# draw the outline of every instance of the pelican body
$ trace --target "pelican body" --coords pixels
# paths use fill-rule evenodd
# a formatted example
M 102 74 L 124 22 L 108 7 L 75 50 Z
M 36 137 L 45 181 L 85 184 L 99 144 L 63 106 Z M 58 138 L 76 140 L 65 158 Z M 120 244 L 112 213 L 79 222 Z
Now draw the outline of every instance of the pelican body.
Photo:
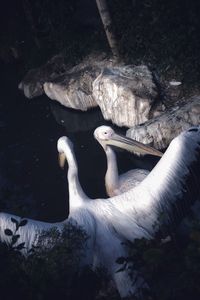
M 156 166 L 142 182 L 128 191 L 117 196 L 106 199 L 89 199 L 82 191 L 78 178 L 77 167 L 72 174 L 76 177 L 69 176 L 68 170 L 68 180 L 73 180 L 75 183 L 69 182 L 72 188 L 70 191 L 70 213 L 71 217 L 75 218 L 77 223 L 82 226 L 90 238 L 88 251 L 91 255 L 90 262 L 94 269 L 98 264 L 104 266 L 108 271 L 115 283 L 121 297 L 126 297 L 132 295 L 139 295 L 141 289 L 145 284 L 143 278 L 135 271 L 135 277 L 133 281 L 130 279 L 128 269 L 118 273 L 119 266 L 116 262 L 118 257 L 127 257 L 128 253 L 124 245 L 125 240 L 135 241 L 133 240 L 143 238 L 152 239 L 163 227 L 167 229 L 163 233 L 164 236 L 168 234 L 171 229 L 179 223 L 182 218 L 187 214 L 188 210 L 192 203 L 199 199 L 200 151 L 200 127 L 194 127 L 189 130 L 184 132 L 172 141 L 169 147 Z M 64 152 L 67 158 L 68 155 L 65 142 L 66 137 L 62 139 L 63 144 L 59 148 L 59 152 Z
M 123 136 L 116 134 L 112 128 L 108 126 L 101 126 L 96 128 L 94 132 L 94 136 L 95 138 L 103 148 L 106 155 L 107 163 L 107 169 L 105 177 L 105 184 L 107 195 L 111 197 L 118 195 L 127 191 L 139 184 L 149 173 L 149 171 L 144 169 L 134 169 L 127 172 L 119 176 L 116 155 L 114 151 L 111 146 L 112 145 L 125 149 L 128 151 L 142 155 L 147 154 L 153 155 L 161 157 L 163 154 L 159 151 L 151 147 L 142 144 L 134 140 L 132 140 Z
M 122 298 L 133 295 L 138 296 L 145 283 L 142 277 L 135 271 L 133 280 L 130 280 L 128 266 L 122 272 L 118 272 L 119 266 L 116 262 L 117 258 L 122 257 L 127 257 L 128 253 L 124 243 L 127 240 L 133 241 L 142 238 L 153 239 L 163 225 L 168 229 L 177 224 L 187 213 L 188 209 L 192 203 L 199 199 L 200 183 L 200 127 L 194 127 L 189 130 L 184 132 L 172 141 L 168 149 L 155 167 L 143 181 L 135 187 L 126 192 L 114 197 L 106 199 L 98 199 L 92 200 L 86 196 L 81 187 L 78 178 L 78 169 L 73 150 L 72 144 L 67 137 L 60 138 L 57 145 L 59 153 L 64 154 L 68 162 L 69 167 L 68 170 L 69 194 L 70 210 L 68 221 L 74 222 L 83 228 L 86 232 L 88 236 L 86 251 L 86 256 L 83 264 L 89 264 L 95 268 L 98 264 L 104 266 L 114 281 L 119 292 Z M 33 235 L 44 227 L 44 230 L 53 224 L 34 221 L 30 221 L 29 226 L 25 226 L 21 228 L 21 233 L 28 243 L 31 234 Z M 10 224 L 6 220 L 7 216 L 0 214 L 1 225 L 5 222 L 8 229 Z M 0 236 L 2 241 L 5 237 L 1 232 Z M 59 229 L 62 222 L 56 225 Z M 162 214 L 163 218 L 159 218 Z

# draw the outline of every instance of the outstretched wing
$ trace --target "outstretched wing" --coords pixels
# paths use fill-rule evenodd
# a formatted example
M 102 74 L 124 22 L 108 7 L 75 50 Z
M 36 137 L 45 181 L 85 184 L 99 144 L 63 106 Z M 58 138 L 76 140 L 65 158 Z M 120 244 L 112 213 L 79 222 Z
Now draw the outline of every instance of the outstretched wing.
M 19 236 L 15 244 L 15 246 L 20 245 L 18 244 L 24 243 L 24 247 L 25 247 L 22 252 L 26 255 L 33 245 L 36 245 L 40 234 L 53 228 L 60 230 L 64 227 L 63 226 L 62 222 L 58 223 L 53 223 L 43 222 L 26 218 L 23 218 L 23 219 L 18 216 L 6 213 L 0 213 L 0 242 L 3 242 L 7 244 L 11 244 L 12 240 L 12 234 L 15 235 L 19 235 Z M 16 233 L 16 231 L 17 226 L 19 228 Z M 9 230 L 8 234 L 7 230 Z M 18 226 L 20 224 L 20 226 Z
M 179 136 L 172 141 L 163 158 L 158 163 L 143 183 L 141 188 L 146 187 L 152 195 L 152 203 L 156 208 L 160 214 L 161 220 L 171 225 L 176 225 L 188 212 L 190 207 L 195 201 L 200 199 L 200 127 L 193 127 L 179 135 Z
M 152 237 L 160 228 L 160 224 L 175 225 L 187 214 L 190 207 L 200 196 L 200 127 L 194 127 L 182 133 L 173 140 L 165 153 L 158 163 L 146 178 L 136 187 L 127 192 L 113 198 L 106 199 L 108 200 L 100 203 L 106 212 L 104 212 L 118 234 L 122 235 L 126 238 L 130 240 L 143 237 Z

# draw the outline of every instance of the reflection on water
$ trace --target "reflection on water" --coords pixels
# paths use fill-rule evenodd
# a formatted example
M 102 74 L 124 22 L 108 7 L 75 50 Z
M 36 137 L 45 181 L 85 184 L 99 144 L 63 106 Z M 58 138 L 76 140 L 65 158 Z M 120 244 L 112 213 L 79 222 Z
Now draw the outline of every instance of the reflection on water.
M 73 142 L 79 168 L 79 175 L 81 183 L 88 196 L 93 198 L 102 197 L 106 197 L 104 186 L 104 176 L 106 169 L 106 163 L 104 153 L 100 146 L 93 137 L 93 132 L 95 128 L 103 124 L 111 124 L 104 121 L 100 112 L 98 109 L 87 112 L 79 112 L 68 109 L 50 100 L 45 96 L 29 101 L 18 91 L 17 86 L 19 80 L 18 75 L 13 68 L 9 70 L 7 66 L 2 66 L 1 71 L 1 86 L 0 135 L 1 139 L 0 150 L 0 209 L 6 211 L 13 213 L 20 213 L 27 217 L 32 217 L 43 220 L 56 221 L 66 218 L 68 211 L 68 196 L 66 174 L 58 168 L 56 143 L 58 138 L 63 135 L 67 135 Z M 155 163 L 152 158 L 138 159 L 129 154 L 118 151 L 120 172 L 136 167 L 141 167 L 151 169 Z
M 50 105 L 52 113 L 55 118 L 56 122 L 64 127 L 68 133 L 75 133 L 85 131 L 91 131 L 95 129 L 97 127 L 101 125 L 106 123 L 106 122 L 103 118 L 103 117 L 99 108 L 94 109 L 83 112 L 71 109 L 66 108 L 55 102 L 51 103 L 50 101 Z

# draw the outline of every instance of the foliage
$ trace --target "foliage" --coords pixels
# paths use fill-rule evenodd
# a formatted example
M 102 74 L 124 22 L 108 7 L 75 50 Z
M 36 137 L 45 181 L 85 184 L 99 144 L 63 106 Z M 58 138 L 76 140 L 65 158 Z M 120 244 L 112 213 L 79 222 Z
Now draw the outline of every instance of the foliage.
M 134 64 L 139 63 L 143 63 L 148 64 L 151 68 L 156 70 L 160 75 L 162 80 L 169 80 L 176 79 L 182 81 L 187 84 L 184 91 L 184 96 L 190 86 L 194 91 L 194 86 L 198 88 L 200 78 L 199 73 L 200 50 L 199 37 L 199 24 L 200 2 L 197 0 L 192 1 L 170 0 L 166 1 L 158 0 L 132 1 L 128 0 L 123 1 L 117 0 L 110 0 L 109 3 L 115 28 L 120 46 L 120 50 L 125 62 Z
M 8 227 L 5 231 L 5 234 L 10 237 L 10 243 L 8 246 L 4 244 L 0 244 L 0 260 L 1 264 L 0 283 L 1 295 L 2 299 L 11 299 L 20 297 L 37 300 L 38 299 L 53 299 L 56 297 L 57 299 L 72 298 L 74 284 L 78 281 L 80 273 L 78 273 L 80 260 L 84 255 L 85 241 L 88 239 L 84 231 L 80 228 L 71 224 L 66 224 L 61 232 L 54 228 L 49 231 L 44 231 L 41 235 L 36 246 L 31 249 L 28 257 L 24 257 L 20 252 L 24 247 L 24 243 L 17 244 L 19 236 L 18 231 L 19 227 L 25 226 L 27 221 L 23 219 L 19 222 L 12 217 L 12 221 L 15 225 L 16 229 L 13 233 Z
M 129 251 L 129 256 L 125 258 L 120 258 L 118 261 L 121 270 L 128 266 L 130 270 L 130 276 L 134 276 L 134 271 L 137 270 L 139 274 L 142 274 L 149 285 L 155 299 L 166 300 L 174 300 L 199 299 L 200 295 L 200 288 L 199 284 L 200 272 L 200 221 L 194 221 L 192 225 L 187 239 L 184 240 L 177 234 L 169 238 L 169 235 L 165 240 L 153 239 L 155 240 L 138 239 L 133 243 L 128 243 Z
M 25 297 L 29 299 L 64 299 L 79 299 L 82 294 L 87 295 L 87 299 L 106 300 L 110 299 L 115 300 L 119 300 L 119 297 L 110 284 L 106 272 L 99 268 L 96 279 L 88 269 L 80 280 L 79 268 L 80 260 L 84 255 L 85 244 L 87 237 L 80 227 L 69 224 L 65 225 L 61 232 L 54 228 L 41 234 L 36 246 L 29 251 L 29 255 L 26 259 L 20 252 L 24 247 L 24 243 L 17 244 L 19 238 L 18 229 L 28 223 L 26 219 L 17 220 L 13 218 L 11 220 L 15 225 L 15 230 L 6 229 L 5 233 L 10 239 L 10 243 L 7 247 L 4 243 L 0 245 L 0 260 L 1 264 L 0 283 L 1 294 L 4 300 L 21 297 Z M 118 272 L 121 272 L 125 267 L 129 267 L 129 275 L 133 278 L 136 270 L 143 276 L 148 283 L 155 299 L 166 300 L 174 300 L 199 299 L 200 293 L 199 279 L 200 273 L 200 221 L 194 221 L 190 229 L 189 234 L 187 239 L 183 241 L 177 234 L 164 240 L 156 239 L 152 240 L 138 239 L 133 243 L 127 242 L 125 246 L 129 248 L 129 253 L 128 257 L 119 257 L 117 261 L 119 268 Z M 143 300 L 150 299 L 148 295 L 143 297 Z M 93 289 L 93 291 L 88 297 L 88 291 Z M 77 285 L 81 292 L 77 294 Z M 86 283 L 89 279 L 89 289 Z M 82 286 L 79 285 L 79 279 L 82 284 Z M 100 291 L 96 293 L 101 288 Z

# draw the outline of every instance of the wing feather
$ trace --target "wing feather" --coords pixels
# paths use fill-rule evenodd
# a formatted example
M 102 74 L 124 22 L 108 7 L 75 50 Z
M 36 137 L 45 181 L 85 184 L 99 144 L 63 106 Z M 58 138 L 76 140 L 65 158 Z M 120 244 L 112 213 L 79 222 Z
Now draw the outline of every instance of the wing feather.
M 165 153 L 158 163 L 146 178 L 138 186 L 133 188 L 129 191 L 118 196 L 98 202 L 104 210 L 104 215 L 106 214 L 108 218 L 112 222 L 113 226 L 117 233 L 130 240 L 137 238 L 145 237 L 149 238 L 155 235 L 162 225 L 176 226 L 183 217 L 188 213 L 189 209 L 194 202 L 199 199 L 200 195 L 200 127 L 194 127 L 182 133 L 173 140 Z

